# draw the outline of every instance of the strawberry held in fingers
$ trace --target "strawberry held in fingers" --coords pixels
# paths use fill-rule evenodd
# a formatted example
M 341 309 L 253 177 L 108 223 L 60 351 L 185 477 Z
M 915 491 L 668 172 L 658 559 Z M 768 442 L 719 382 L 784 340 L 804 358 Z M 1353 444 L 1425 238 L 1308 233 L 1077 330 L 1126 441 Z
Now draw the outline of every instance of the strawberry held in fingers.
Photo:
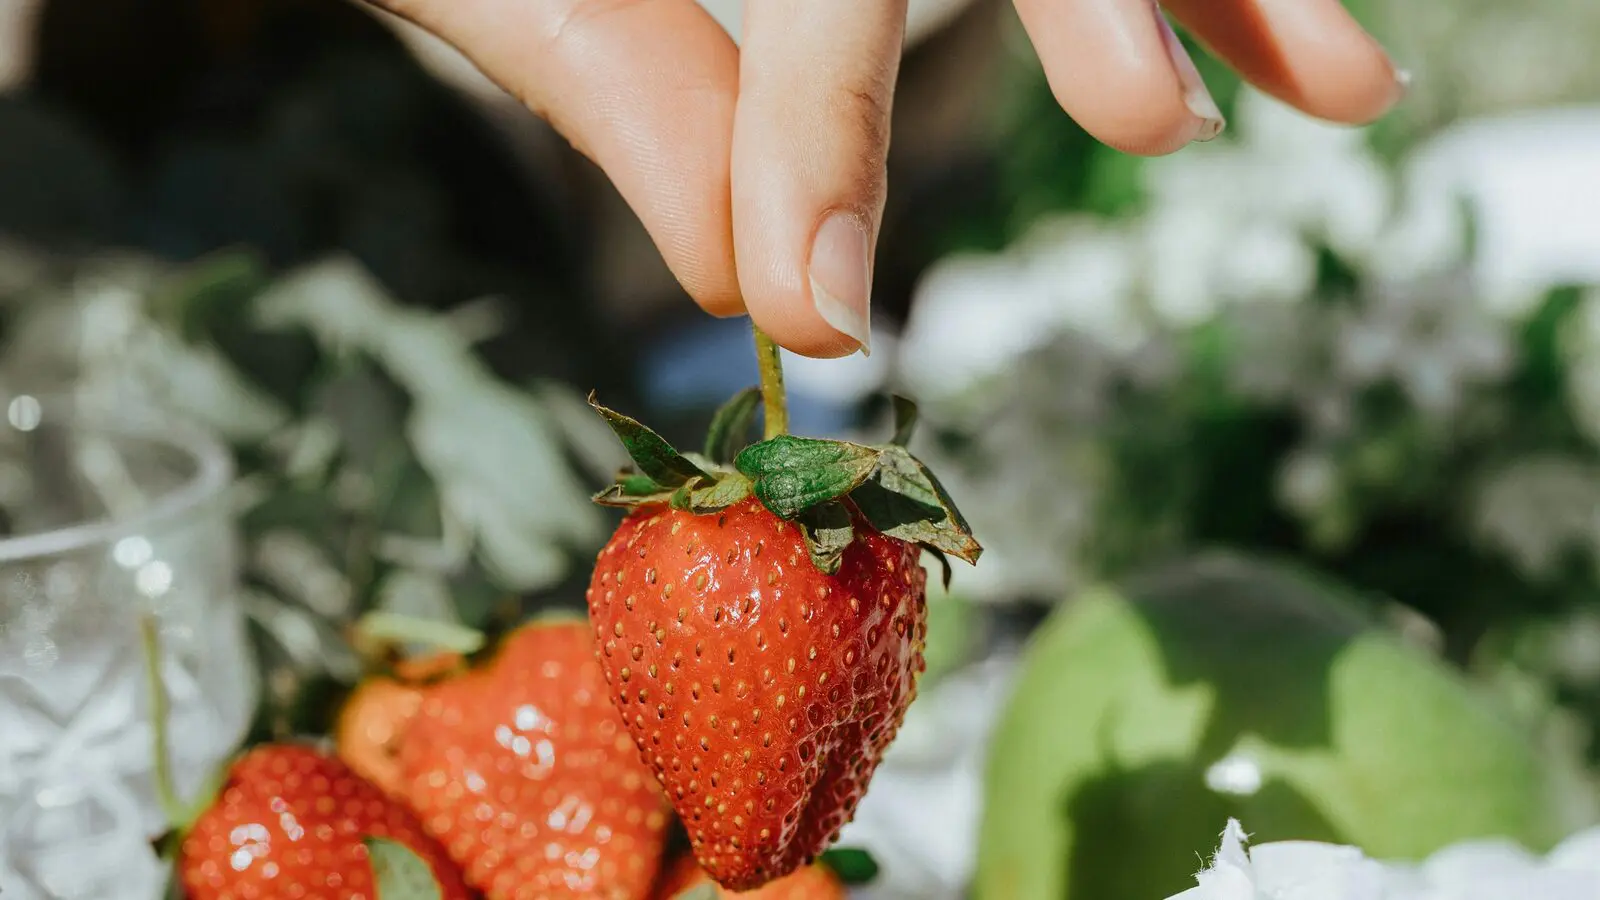
M 936 479 L 904 449 L 915 410 L 897 397 L 897 438 L 889 445 L 871 446 L 778 434 L 739 450 L 760 394 L 753 391 L 738 396 L 718 415 L 704 455 L 681 454 L 638 422 L 597 406 L 637 464 L 595 499 L 631 510 L 600 555 L 588 592 L 590 614 L 613 702 L 686 826 L 695 857 L 719 884 L 748 891 L 794 871 L 828 848 L 851 817 L 917 690 L 926 624 L 924 549 L 974 562 L 981 550 Z M 777 411 L 768 403 L 769 432 Z
M 216 802 L 196 819 L 182 842 L 178 873 L 188 900 L 294 900 L 298 898 L 329 900 L 376 900 L 379 881 L 371 854 L 373 838 L 391 842 L 409 850 L 430 870 L 441 900 L 467 900 L 471 895 L 443 849 L 426 834 L 415 817 L 337 759 L 307 746 L 266 745 L 249 752 L 233 766 Z
M 529 624 L 508 635 L 488 665 L 429 688 L 400 745 L 399 760 L 405 792 L 426 828 L 462 868 L 468 882 L 492 900 L 566 900 L 572 898 L 639 900 L 648 896 L 663 851 L 669 811 L 608 698 L 590 630 L 581 620 Z

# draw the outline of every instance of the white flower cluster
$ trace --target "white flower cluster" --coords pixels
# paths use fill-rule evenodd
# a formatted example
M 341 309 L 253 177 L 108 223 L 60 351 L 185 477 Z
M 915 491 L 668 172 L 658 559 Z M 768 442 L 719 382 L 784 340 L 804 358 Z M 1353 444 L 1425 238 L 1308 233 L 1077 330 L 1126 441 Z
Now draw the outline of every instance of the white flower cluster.
M 1276 842 L 1250 847 L 1240 822 L 1229 820 L 1212 864 L 1196 876 L 1198 885 L 1169 900 L 1514 900 L 1595 900 L 1600 897 L 1600 829 L 1592 829 L 1570 838 L 1545 857 L 1538 857 L 1513 844 L 1494 840 L 1469 842 L 1447 848 L 1419 864 L 1385 863 L 1369 859 L 1358 848 L 1311 842 Z
M 1559 114 L 1564 138 L 1513 157 L 1492 151 L 1523 134 L 1548 132 L 1533 121 L 1478 123 L 1418 152 L 1396 176 L 1354 131 L 1319 123 L 1248 91 L 1235 110 L 1236 138 L 1149 162 L 1144 170 L 1148 207 L 1137 217 L 1111 220 L 1075 215 L 1044 221 L 1004 254 L 949 258 L 925 277 L 901 345 L 898 377 L 937 421 L 969 439 L 952 460 L 937 463 L 989 550 L 991 564 L 963 581 L 963 589 L 983 598 L 1059 595 L 1094 574 L 1089 562 L 1112 463 L 1104 436 L 1131 425 L 1123 420 L 1127 387 L 1177 397 L 1192 374 L 1180 360 L 1198 326 L 1224 336 L 1213 350 L 1227 389 L 1240 399 L 1295 411 L 1303 438 L 1276 473 L 1280 501 L 1318 541 L 1338 542 L 1356 522 L 1346 470 L 1375 441 L 1361 408 L 1375 388 L 1394 387 L 1435 442 L 1452 440 L 1475 392 L 1502 383 L 1515 368 L 1518 329 L 1554 281 L 1600 280 L 1600 233 L 1584 223 L 1585 183 L 1600 186 L 1594 150 L 1600 147 L 1600 111 Z M 1600 303 L 1566 350 L 1573 410 L 1585 430 L 1600 436 L 1600 343 Z M 1324 250 L 1352 270 L 1353 285 L 1324 278 Z M 1482 223 L 1471 248 L 1463 199 Z

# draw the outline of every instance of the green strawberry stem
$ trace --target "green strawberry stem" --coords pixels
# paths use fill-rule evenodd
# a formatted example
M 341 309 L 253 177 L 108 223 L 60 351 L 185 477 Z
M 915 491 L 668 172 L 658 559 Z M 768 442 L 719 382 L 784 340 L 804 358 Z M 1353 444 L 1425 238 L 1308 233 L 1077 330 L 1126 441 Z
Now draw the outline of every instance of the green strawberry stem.
M 179 826 L 187 823 L 190 811 L 178 795 L 172 772 L 168 731 L 169 701 L 161 671 L 161 653 L 159 629 L 159 620 L 154 613 L 146 613 L 139 619 L 149 694 L 153 735 L 154 777 L 158 800 L 170 826 Z
M 788 414 L 780 351 L 774 341 L 759 327 L 752 325 L 756 346 L 765 422 L 764 435 L 767 440 L 788 432 Z

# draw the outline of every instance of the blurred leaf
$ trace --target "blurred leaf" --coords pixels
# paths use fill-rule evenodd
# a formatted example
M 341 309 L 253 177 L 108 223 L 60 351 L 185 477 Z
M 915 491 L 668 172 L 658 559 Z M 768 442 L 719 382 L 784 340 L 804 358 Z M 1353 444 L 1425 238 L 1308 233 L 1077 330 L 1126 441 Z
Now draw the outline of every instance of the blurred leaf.
M 626 453 L 620 446 L 613 432 L 597 417 L 580 392 L 565 384 L 543 379 L 530 387 L 531 393 L 565 441 L 573 450 L 584 471 L 596 482 L 606 482 L 628 462 Z
M 294 601 L 323 618 L 341 620 L 353 611 L 354 594 L 349 580 L 324 550 L 303 534 L 292 530 L 278 529 L 261 534 L 252 542 L 249 562 L 251 572 L 272 587 L 280 596 Z
M 741 450 L 748 444 L 750 431 L 756 411 L 761 407 L 762 395 L 759 387 L 751 387 L 741 391 L 720 407 L 713 417 L 707 436 L 703 452 L 711 462 L 722 465 L 730 465 Z
M 336 532 L 341 517 L 331 498 L 323 492 L 304 487 L 281 485 L 274 485 L 264 500 L 248 510 L 242 522 L 247 532 L 258 533 L 280 528 L 323 537 L 330 537 Z
M 344 683 L 354 683 L 361 675 L 360 661 L 341 635 L 325 620 L 302 608 L 295 607 L 264 594 L 252 592 L 246 594 L 243 604 L 246 614 L 264 630 L 292 661 L 297 671 L 308 677 L 324 674 Z
M 475 537 L 482 563 L 507 588 L 524 591 L 546 586 L 560 578 L 568 565 L 566 547 L 599 543 L 602 520 L 571 471 L 561 443 L 536 400 L 493 379 L 462 336 L 438 318 L 399 308 L 372 277 L 349 259 L 336 259 L 303 269 L 275 287 L 258 303 L 261 321 L 270 328 L 305 327 L 333 354 L 369 353 L 412 397 L 405 432 L 418 460 L 434 482 L 444 513 L 465 524 Z
M 164 340 L 158 343 L 161 362 L 159 391 L 164 395 L 161 399 L 201 422 L 218 430 L 225 439 L 240 443 L 260 440 L 287 424 L 290 413 L 280 402 L 243 377 L 236 368 L 213 347 L 206 345 L 186 345 Z
M 565 573 L 568 563 L 566 548 L 599 542 L 602 521 L 576 480 L 531 399 L 489 382 L 476 391 L 464 390 L 447 401 L 420 403 L 413 411 L 407 429 L 419 461 L 428 470 L 450 515 L 464 523 L 477 538 L 479 556 L 488 570 L 508 589 L 528 590 L 551 585 Z
M 316 384 L 312 390 L 308 413 L 332 423 L 352 462 L 370 472 L 393 457 L 398 449 L 403 449 L 406 399 L 393 383 L 385 378 L 364 358 L 351 358 Z
M 483 634 L 451 620 L 413 617 L 390 611 L 374 611 L 365 615 L 355 623 L 357 642 L 364 652 L 374 646 L 384 644 L 398 644 L 406 647 L 409 656 L 441 650 L 463 655 L 474 654 L 484 646 L 485 639 Z
M 1259 841 L 1318 838 L 1361 846 L 1376 857 L 1417 858 L 1458 840 L 1505 836 L 1545 849 L 1574 826 L 1556 771 L 1568 762 L 1544 756 L 1522 730 L 1452 672 L 1372 626 L 1358 598 L 1292 570 L 1223 556 L 1172 566 L 1121 591 L 1095 590 L 1062 607 L 1032 640 L 1012 699 L 991 744 L 976 896 L 983 899 L 1167 896 L 1189 885 L 1192 847 L 1205 846 L 1222 815 L 1250 821 Z M 1155 868 L 1131 867 L 1129 859 L 1155 863 Z
M 390 572 L 381 583 L 378 590 L 377 610 L 411 619 L 449 623 L 459 623 L 459 617 L 447 583 L 443 578 L 435 574 L 401 568 Z
M 255 320 L 269 330 L 306 329 L 329 354 L 339 356 L 358 348 L 378 353 L 383 346 L 386 332 L 398 310 L 381 285 L 355 261 L 346 257 L 335 257 L 302 268 L 280 279 L 258 298 L 255 305 Z
M 924 653 L 926 667 L 923 677 L 924 683 L 930 684 L 971 661 L 981 643 L 983 618 L 968 601 L 958 595 L 931 588 L 928 599 L 927 637 Z
M 270 274 L 259 254 L 248 248 L 237 248 L 208 255 L 170 274 L 151 295 L 149 302 L 150 313 L 156 322 L 169 329 L 181 340 L 192 343 L 209 343 L 215 328 L 223 323 L 245 318 L 249 312 L 249 305 L 256 295 L 270 284 Z

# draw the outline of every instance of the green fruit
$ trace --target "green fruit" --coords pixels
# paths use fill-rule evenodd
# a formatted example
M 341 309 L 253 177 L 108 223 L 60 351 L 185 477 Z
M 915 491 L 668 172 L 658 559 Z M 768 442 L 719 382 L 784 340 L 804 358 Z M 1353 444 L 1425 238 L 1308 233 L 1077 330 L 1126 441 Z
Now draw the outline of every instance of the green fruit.
M 1308 839 L 1358 845 L 1377 858 L 1416 859 L 1456 840 L 1505 835 L 1542 851 L 1578 824 L 1581 807 L 1560 796 L 1562 781 L 1526 734 L 1446 667 L 1381 631 L 1348 594 L 1288 569 L 1214 556 L 1167 571 L 1124 592 L 1094 591 L 1063 608 L 1036 635 L 1024 659 L 1016 691 L 992 741 L 976 889 L 979 900 L 1152 900 L 1185 890 L 1228 816 L 1238 817 L 1257 841 Z

